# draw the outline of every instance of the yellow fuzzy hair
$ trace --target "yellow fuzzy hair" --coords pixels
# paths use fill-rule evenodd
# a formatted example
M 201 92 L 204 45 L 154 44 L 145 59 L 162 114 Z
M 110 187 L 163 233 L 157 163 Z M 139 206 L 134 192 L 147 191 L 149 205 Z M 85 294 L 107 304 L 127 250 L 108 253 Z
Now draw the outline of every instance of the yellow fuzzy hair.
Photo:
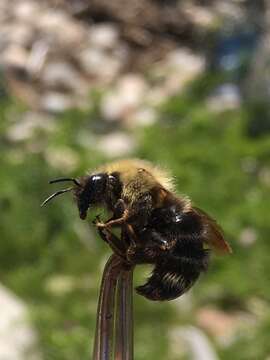
M 135 159 L 125 159 L 106 164 L 97 169 L 98 173 L 103 171 L 110 174 L 117 171 L 120 175 L 120 177 L 125 186 L 137 173 L 141 169 L 145 170 L 151 177 L 154 184 L 158 183 L 164 188 L 169 191 L 174 191 L 174 186 L 172 177 L 170 176 L 168 172 L 153 164 L 148 161 L 134 158 Z
M 106 164 L 100 167 L 91 173 L 95 173 L 104 172 L 109 174 L 117 172 L 123 185 L 123 197 L 127 199 L 131 203 L 137 200 L 139 196 L 159 185 L 168 192 L 175 192 L 175 189 L 173 179 L 166 170 L 162 169 L 158 166 L 154 165 L 148 161 L 134 158 L 136 159 L 125 159 Z M 178 198 L 183 203 L 183 211 L 189 211 L 191 207 L 191 203 L 189 198 L 185 196 L 182 196 Z

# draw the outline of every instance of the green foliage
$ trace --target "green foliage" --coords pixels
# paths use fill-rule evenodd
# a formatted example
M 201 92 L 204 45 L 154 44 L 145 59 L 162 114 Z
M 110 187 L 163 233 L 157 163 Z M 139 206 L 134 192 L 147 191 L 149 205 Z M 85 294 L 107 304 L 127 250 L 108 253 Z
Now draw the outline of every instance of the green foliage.
M 234 251 L 232 255 L 224 257 L 213 256 L 212 267 L 191 292 L 193 301 L 190 311 L 182 310 L 177 301 L 172 303 L 151 303 L 135 294 L 135 345 L 136 359 L 169 359 L 168 331 L 172 326 L 195 322 L 196 310 L 205 305 L 213 305 L 227 311 L 242 311 L 256 318 L 256 324 L 252 329 L 248 327 L 227 346 L 217 346 L 221 359 L 265 359 L 270 350 L 267 338 L 270 329 L 269 310 L 264 310 L 260 317 L 250 305 L 254 299 L 265 304 L 265 309 L 269 309 L 270 295 L 269 285 L 270 264 L 269 259 L 270 245 L 268 238 L 270 231 L 269 213 L 270 161 L 270 139 L 269 135 L 253 138 L 247 130 L 250 125 L 249 113 L 245 109 L 215 114 L 206 109 L 205 97 L 218 80 L 206 77 L 193 84 L 184 96 L 175 96 L 160 109 L 160 122 L 138 133 L 140 147 L 136 155 L 162 165 L 171 170 L 180 193 L 188 194 L 197 205 L 219 220 Z M 30 306 L 34 323 L 39 332 L 41 348 L 46 358 L 61 360 L 88 359 L 93 342 L 98 289 L 102 267 L 108 255 L 107 247 L 94 235 L 90 226 L 78 220 L 77 211 L 68 194 L 41 209 L 39 203 L 58 186 L 47 185 L 48 179 L 64 175 L 79 175 L 105 160 L 94 148 L 94 132 L 104 132 L 98 125 L 98 110 L 69 112 L 58 118 L 53 131 L 38 130 L 27 140 L 11 141 L 8 135 L 16 117 L 20 121 L 26 111 L 17 104 L 5 100 L 0 108 L 1 128 L 1 147 L 0 168 L 1 192 L 0 197 L 1 217 L 0 222 L 1 234 L 0 271 L 2 281 L 24 299 Z M 72 152 L 73 160 L 71 168 L 63 162 L 54 163 L 54 159 L 67 150 Z M 140 282 L 148 269 L 137 267 L 135 283 Z M 251 231 L 256 236 L 250 243 L 242 238 L 245 230 Z

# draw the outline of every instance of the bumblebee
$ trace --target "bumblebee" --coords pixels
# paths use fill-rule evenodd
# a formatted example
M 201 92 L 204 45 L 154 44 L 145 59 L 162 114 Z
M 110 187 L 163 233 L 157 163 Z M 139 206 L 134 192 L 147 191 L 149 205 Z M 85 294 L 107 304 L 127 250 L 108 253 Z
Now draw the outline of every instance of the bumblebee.
M 65 192 L 72 191 L 74 195 L 81 219 L 86 219 L 88 210 L 97 205 L 106 207 L 113 216 L 103 223 L 98 216 L 94 221 L 100 235 L 122 259 L 127 266 L 133 266 L 144 263 L 154 265 L 152 273 L 145 284 L 136 288 L 138 293 L 151 300 L 171 300 L 180 296 L 188 290 L 208 267 L 211 248 L 227 253 L 231 253 L 231 248 L 224 238 L 220 226 L 206 213 L 193 205 L 188 197 L 176 195 L 172 180 L 168 173 L 146 161 L 137 159 L 128 159 L 114 162 L 101 167 L 87 175 L 77 179 L 71 178 L 64 178 L 53 180 L 49 183 L 65 181 L 72 181 L 74 186 L 57 192 L 44 201 L 43 205 L 55 197 Z M 118 226 L 121 230 L 120 239 L 115 235 L 111 229 Z

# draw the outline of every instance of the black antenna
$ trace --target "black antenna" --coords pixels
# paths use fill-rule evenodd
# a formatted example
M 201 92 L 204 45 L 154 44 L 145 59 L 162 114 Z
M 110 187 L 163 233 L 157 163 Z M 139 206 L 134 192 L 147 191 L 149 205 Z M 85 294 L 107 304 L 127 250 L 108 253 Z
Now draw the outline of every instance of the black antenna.
M 75 183 L 77 186 L 81 187 L 81 185 L 78 181 L 77 179 L 73 178 L 57 178 L 59 179 L 50 180 L 49 183 L 51 184 L 61 182 L 67 181 L 71 181 Z
M 64 193 L 71 191 L 73 189 L 71 186 L 70 188 L 64 189 L 56 192 L 49 196 L 41 205 L 42 208 L 45 205 L 51 200 L 55 197 Z

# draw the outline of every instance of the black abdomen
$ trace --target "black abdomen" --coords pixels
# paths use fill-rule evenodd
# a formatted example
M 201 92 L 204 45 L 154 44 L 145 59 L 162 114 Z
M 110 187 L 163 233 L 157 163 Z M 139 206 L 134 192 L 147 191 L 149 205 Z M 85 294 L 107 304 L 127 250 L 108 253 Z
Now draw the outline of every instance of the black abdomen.
M 156 259 L 151 258 L 151 263 L 156 263 L 152 273 L 145 285 L 137 287 L 137 292 L 149 299 L 154 300 L 171 300 L 180 296 L 190 289 L 199 277 L 202 272 L 207 270 L 209 259 L 209 250 L 204 249 L 203 240 L 203 225 L 199 217 L 192 211 L 184 213 L 176 206 L 172 206 L 167 208 L 155 209 L 147 230 L 147 239 L 144 239 L 146 249 L 153 248 Z M 157 237 L 157 232 L 163 240 L 163 242 L 155 243 Z M 167 244 L 166 249 L 164 246 L 164 241 Z

